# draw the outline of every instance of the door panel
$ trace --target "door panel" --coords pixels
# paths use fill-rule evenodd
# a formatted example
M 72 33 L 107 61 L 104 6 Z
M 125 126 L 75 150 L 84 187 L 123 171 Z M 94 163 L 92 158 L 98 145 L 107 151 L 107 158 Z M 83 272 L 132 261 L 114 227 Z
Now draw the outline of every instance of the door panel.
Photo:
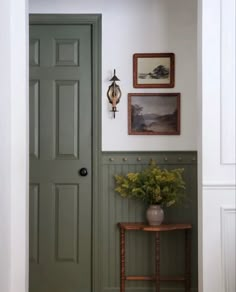
M 91 292 L 91 174 L 92 170 L 91 161 L 91 44 L 91 29 L 89 25 L 30 25 L 30 168 L 30 292 Z M 88 170 L 88 176 L 79 176 L 79 170 L 85 166 Z
M 30 158 L 33 159 L 38 159 L 39 157 L 39 80 L 31 80 L 30 83 L 29 88 L 29 92 L 30 100 L 29 98 L 30 115 L 29 120 L 30 118 L 30 126 L 29 124 L 30 130 Z

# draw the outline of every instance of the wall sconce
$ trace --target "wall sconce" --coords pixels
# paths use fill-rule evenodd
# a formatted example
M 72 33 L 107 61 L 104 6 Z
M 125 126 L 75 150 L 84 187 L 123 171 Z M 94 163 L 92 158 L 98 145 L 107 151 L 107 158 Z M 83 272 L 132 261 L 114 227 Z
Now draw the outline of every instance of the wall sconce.
M 115 106 L 119 103 L 121 96 L 121 91 L 119 85 L 116 84 L 116 81 L 121 81 L 117 78 L 116 74 L 116 70 L 114 68 L 114 73 L 113 77 L 108 81 L 112 81 L 112 84 L 108 87 L 107 96 L 109 101 L 112 105 L 112 111 L 114 115 L 114 119 L 115 118 L 115 114 L 117 111 L 117 107 Z

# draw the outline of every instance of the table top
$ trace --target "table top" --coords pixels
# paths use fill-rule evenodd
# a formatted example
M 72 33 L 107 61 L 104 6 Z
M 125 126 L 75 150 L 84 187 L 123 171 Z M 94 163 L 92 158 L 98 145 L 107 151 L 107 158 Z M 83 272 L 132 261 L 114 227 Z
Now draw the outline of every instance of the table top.
M 191 229 L 192 227 L 192 225 L 188 223 L 175 223 L 163 224 L 156 226 L 148 225 L 144 223 L 140 222 L 127 222 L 129 223 L 123 222 L 119 222 L 118 225 L 120 229 L 129 230 L 140 230 L 152 232 L 164 231 L 177 230 L 182 230 Z

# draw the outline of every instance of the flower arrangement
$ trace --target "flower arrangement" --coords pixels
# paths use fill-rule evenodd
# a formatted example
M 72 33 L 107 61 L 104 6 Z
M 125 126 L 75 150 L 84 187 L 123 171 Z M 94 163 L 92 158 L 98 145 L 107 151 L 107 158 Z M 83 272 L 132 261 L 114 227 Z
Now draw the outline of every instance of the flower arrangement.
M 175 204 L 179 202 L 184 198 L 185 194 L 185 183 L 182 176 L 184 169 L 171 169 L 173 170 L 160 169 L 153 160 L 148 167 L 139 172 L 131 173 L 124 175 L 115 175 L 115 179 L 116 185 L 115 191 L 119 193 L 121 197 L 126 198 L 130 198 L 139 200 L 149 205 L 160 205 L 163 207 L 168 207 Z

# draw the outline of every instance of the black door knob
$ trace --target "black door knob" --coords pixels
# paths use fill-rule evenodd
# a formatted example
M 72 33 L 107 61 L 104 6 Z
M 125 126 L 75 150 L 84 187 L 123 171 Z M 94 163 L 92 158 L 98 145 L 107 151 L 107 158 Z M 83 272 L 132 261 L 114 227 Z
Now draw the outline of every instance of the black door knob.
M 79 170 L 79 174 L 82 176 L 87 176 L 88 174 L 88 172 L 86 168 L 82 168 Z

